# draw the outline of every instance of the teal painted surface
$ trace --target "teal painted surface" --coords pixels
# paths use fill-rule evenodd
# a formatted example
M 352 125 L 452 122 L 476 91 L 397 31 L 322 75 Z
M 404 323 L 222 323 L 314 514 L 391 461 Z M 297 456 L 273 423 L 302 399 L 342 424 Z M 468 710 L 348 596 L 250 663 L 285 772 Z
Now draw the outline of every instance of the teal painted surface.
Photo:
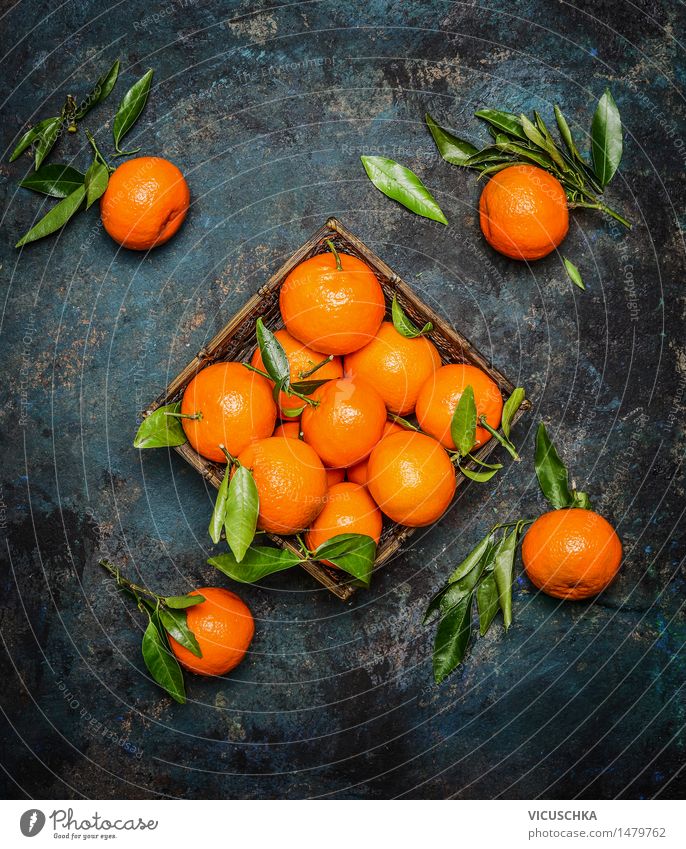
M 19 4 L 6 13 L 2 35 L 7 98 L 2 109 L 3 402 L 0 411 L 3 458 L 3 638 L 6 794 L 42 797 L 447 797 L 679 796 L 684 791 L 684 596 L 681 463 L 684 449 L 683 207 L 683 14 L 676 5 L 497 3 L 488 8 L 458 3 L 301 3 L 274 9 L 256 3 L 134 3 Z M 415 536 L 409 549 L 375 579 L 372 590 L 345 606 L 298 572 L 240 590 L 258 620 L 250 658 L 226 681 L 187 678 L 189 705 L 176 706 L 145 678 L 139 652 L 142 623 L 130 606 L 113 598 L 96 562 L 104 553 L 163 593 L 226 581 L 204 563 L 211 550 L 206 530 L 212 495 L 195 472 L 164 450 L 141 455 L 130 447 L 138 412 L 294 250 L 332 213 L 352 228 L 512 379 L 526 386 L 536 410 L 515 433 L 525 459 L 482 489 L 472 484 L 438 525 Z M 492 253 L 480 238 L 475 210 L 480 189 L 472 176 L 439 161 L 422 121 L 423 112 L 474 138 L 485 136 L 470 114 L 483 104 L 549 113 L 557 100 L 582 138 L 597 98 L 610 83 L 626 129 L 624 161 L 608 195 L 637 223 L 629 235 L 592 214 L 575 213 L 564 250 L 585 275 L 586 294 L 572 287 L 554 255 L 528 268 Z M 618 580 L 593 604 L 562 604 L 534 593 L 524 576 L 517 579 L 513 629 L 476 641 L 465 666 L 440 689 L 431 684 L 431 630 L 420 625 L 426 603 L 459 558 L 498 516 L 534 515 L 544 508 L 532 475 L 533 427 L 544 418 L 579 486 L 620 530 L 627 558 Z M 96 211 L 79 216 L 61 235 L 17 252 L 11 246 L 32 223 L 41 199 L 16 187 L 30 161 L 7 164 L 7 153 L 26 122 L 52 113 L 67 92 L 80 93 L 116 55 L 124 62 L 118 91 L 85 122 L 107 148 L 116 98 L 148 67 L 155 67 L 154 92 L 130 141 L 179 165 L 189 181 L 194 202 L 188 220 L 174 240 L 147 256 L 118 250 L 99 226 Z M 448 228 L 411 216 L 371 188 L 358 161 L 361 153 L 388 155 L 417 171 L 451 220 Z M 61 140 L 57 159 L 87 167 L 89 152 L 82 135 Z

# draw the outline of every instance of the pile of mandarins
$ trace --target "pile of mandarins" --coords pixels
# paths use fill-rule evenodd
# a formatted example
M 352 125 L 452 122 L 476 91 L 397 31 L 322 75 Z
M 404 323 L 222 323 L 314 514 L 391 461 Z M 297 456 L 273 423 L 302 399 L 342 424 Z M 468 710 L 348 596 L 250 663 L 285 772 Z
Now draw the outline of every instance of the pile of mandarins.
M 468 385 L 473 389 L 477 412 L 494 428 L 499 427 L 503 403 L 498 386 L 481 370 L 468 364 L 443 364 L 432 341 L 420 335 L 410 338 L 385 319 L 384 292 L 372 270 L 357 257 L 337 251 L 331 243 L 331 250 L 302 262 L 290 272 L 280 291 L 280 311 L 285 327 L 274 334 L 288 360 L 291 378 L 286 390 L 276 393 L 274 382 L 268 378 L 259 346 L 248 365 L 238 362 L 219 362 L 202 369 L 188 385 L 181 403 L 182 425 L 191 446 L 211 461 L 226 462 L 226 453 L 252 472 L 259 496 L 258 530 L 286 535 L 306 532 L 305 541 L 311 551 L 338 534 L 364 534 L 379 542 L 383 514 L 394 522 L 416 528 L 438 520 L 450 503 L 456 487 L 451 421 L 459 399 Z M 306 379 L 317 383 L 309 395 L 292 389 Z M 479 426 L 475 446 L 483 445 L 491 435 Z M 395 420 L 415 415 L 420 431 Z

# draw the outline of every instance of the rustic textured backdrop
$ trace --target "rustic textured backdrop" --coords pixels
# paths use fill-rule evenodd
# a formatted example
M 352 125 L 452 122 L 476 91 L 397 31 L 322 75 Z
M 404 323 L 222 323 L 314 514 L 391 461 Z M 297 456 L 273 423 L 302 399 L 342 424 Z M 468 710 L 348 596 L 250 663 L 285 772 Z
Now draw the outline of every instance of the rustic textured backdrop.
M 684 247 L 678 221 L 684 210 L 683 7 L 669 2 L 365 2 L 222 3 L 203 0 L 24 2 L 6 8 L 2 24 L 2 330 L 2 531 L 3 753 L 6 795 L 44 797 L 469 797 L 674 796 L 684 792 L 684 547 L 679 522 L 685 494 L 679 474 L 684 451 Z M 139 411 L 309 234 L 332 213 L 353 229 L 505 372 L 527 388 L 535 409 L 516 434 L 525 458 L 484 487 L 471 485 L 439 525 L 413 538 L 412 548 L 376 577 L 372 589 L 345 606 L 300 572 L 240 590 L 258 620 L 249 659 L 226 681 L 187 678 L 190 702 L 176 706 L 146 678 L 140 656 L 141 619 L 130 605 L 112 596 L 96 561 L 104 553 L 162 592 L 227 581 L 204 562 L 211 550 L 206 530 L 212 495 L 196 473 L 165 450 L 140 454 L 130 446 Z M 480 238 L 475 211 L 479 188 L 474 178 L 438 159 L 422 119 L 427 108 L 443 125 L 483 138 L 472 112 L 484 104 L 549 113 L 559 100 L 580 137 L 587 131 L 595 101 L 609 83 L 625 123 L 625 157 L 609 196 L 637 225 L 629 234 L 593 213 L 575 213 L 564 251 L 585 274 L 585 294 L 571 286 L 554 255 L 528 268 L 494 254 Z M 420 625 L 422 610 L 458 558 L 495 519 L 543 510 L 532 469 L 532 428 L 543 417 L 580 485 L 620 530 L 627 558 L 617 582 L 593 603 L 559 604 L 517 578 L 513 628 L 477 641 L 464 667 L 439 689 L 431 683 L 431 632 Z M 194 204 L 184 228 L 168 245 L 147 255 L 120 251 L 99 226 L 96 210 L 82 214 L 60 235 L 16 252 L 12 245 L 33 221 L 42 199 L 16 186 L 30 160 L 7 164 L 8 153 L 26 123 L 56 113 L 68 91 L 82 97 L 92 80 L 118 55 L 124 66 L 116 92 L 85 121 L 109 149 L 110 121 L 120 93 L 149 67 L 155 68 L 154 91 L 130 140 L 179 164 L 190 184 Z M 450 220 L 449 228 L 415 217 L 377 193 L 363 174 L 359 154 L 385 154 L 414 169 L 430 186 Z M 89 153 L 82 134 L 61 140 L 53 158 L 87 168 Z

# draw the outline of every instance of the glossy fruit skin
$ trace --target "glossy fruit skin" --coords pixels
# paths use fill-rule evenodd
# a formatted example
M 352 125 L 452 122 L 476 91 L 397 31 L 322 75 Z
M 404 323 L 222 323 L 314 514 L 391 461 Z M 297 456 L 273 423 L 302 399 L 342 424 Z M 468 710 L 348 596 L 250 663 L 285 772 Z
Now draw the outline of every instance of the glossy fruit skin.
M 383 513 L 393 521 L 411 527 L 425 526 L 437 520 L 445 511 L 451 502 L 456 488 L 455 470 L 446 452 L 438 442 L 429 436 L 412 431 L 395 433 L 383 439 L 374 449 L 369 459 L 368 474 L 368 489 Z
M 287 420 L 281 421 L 275 428 L 273 434 L 275 437 L 279 436 L 289 438 L 300 439 L 300 424 L 299 420 Z
M 324 359 L 324 355 L 311 349 L 296 339 L 283 328 L 274 332 L 275 336 L 282 346 L 289 361 L 291 382 L 301 381 L 300 373 L 309 371 L 315 365 Z M 330 362 L 318 369 L 310 379 L 332 379 L 341 377 L 343 372 L 341 359 L 337 357 Z M 303 402 L 300 398 L 281 392 L 279 396 L 279 411 L 299 409 L 303 406 Z M 251 363 L 254 367 L 264 370 L 264 364 L 258 347 L 253 354 Z
M 614 578 L 620 568 L 622 557 L 622 544 L 614 529 L 606 519 L 594 511 L 577 508 L 564 508 L 543 514 L 529 528 L 522 545 L 522 558 L 527 575 L 534 585 L 547 594 L 557 598 L 572 600 L 589 598 L 604 590 Z
M 306 534 L 305 541 L 308 548 L 313 551 L 327 540 L 342 534 L 361 534 L 372 537 L 378 545 L 382 529 L 382 516 L 378 507 L 365 487 L 344 481 L 330 488 L 326 505 Z M 329 561 L 321 561 L 331 565 Z
M 170 648 L 181 665 L 189 671 L 206 676 L 216 676 L 225 674 L 236 667 L 243 659 L 254 636 L 254 619 L 247 605 L 235 594 L 222 588 L 206 587 L 192 591 L 189 595 L 203 595 L 206 601 L 186 609 L 188 627 L 196 637 L 202 656 L 198 657 L 181 645 L 169 635 Z
M 348 481 L 356 483 L 360 485 L 366 485 L 368 480 L 368 467 L 369 457 L 346 470 L 346 476 Z M 391 434 L 397 432 L 405 432 L 405 428 L 395 422 L 387 421 L 382 433 L 382 439 Z
M 344 355 L 363 347 L 374 337 L 383 319 L 385 308 L 383 292 L 375 275 L 365 263 L 351 255 L 339 253 L 342 270 L 337 269 L 334 255 L 327 251 L 302 262 L 288 275 L 280 291 L 280 311 L 289 333 L 314 350 L 326 354 Z
M 276 405 L 273 400 L 271 386 L 267 380 L 236 362 L 214 363 L 201 370 L 188 385 L 182 398 L 181 413 L 191 415 L 200 412 L 202 416 L 201 420 L 180 419 L 190 444 L 199 454 L 213 461 L 225 463 L 227 458 L 218 446 L 222 443 L 231 455 L 236 456 L 254 439 L 262 439 L 272 434 L 276 419 Z
M 307 406 L 300 419 L 304 441 L 313 447 L 326 466 L 333 468 L 347 468 L 366 458 L 381 437 L 387 418 L 385 405 L 379 393 L 366 381 L 348 378 L 341 378 L 321 386 L 310 396 L 319 406 Z
M 107 188 L 100 200 L 101 218 L 106 231 L 118 243 L 124 247 L 135 250 L 147 250 L 165 243 L 179 230 L 187 214 L 190 201 L 190 193 L 188 185 L 180 170 L 172 163 L 160 157 L 138 157 L 122 162 L 110 177 Z
M 281 437 L 272 437 L 253 442 L 239 455 L 238 460 L 245 467 L 252 470 L 259 496 L 259 506 L 258 529 L 273 533 L 286 534 L 298 533 L 308 528 L 324 507 L 328 489 L 326 471 L 315 451 L 301 440 Z
M 389 412 L 399 415 L 408 415 L 414 411 L 419 392 L 423 384 L 441 365 L 440 355 L 434 344 L 424 336 L 410 339 L 400 335 L 391 322 L 383 322 L 373 340 L 361 349 L 346 356 L 343 364 L 345 376 L 360 377 L 370 382 L 381 395 Z
M 482 191 L 479 207 L 481 229 L 487 241 L 494 249 L 508 257 L 521 260 L 534 260 L 544 257 L 555 249 L 567 235 L 569 223 L 567 200 L 563 187 L 555 177 L 546 171 L 533 165 L 520 164 L 511 166 L 493 175 Z
M 454 451 L 455 445 L 451 435 L 451 422 L 460 397 L 467 386 L 471 384 L 477 410 L 477 423 L 481 415 L 485 415 L 487 423 L 496 430 L 500 424 L 503 405 L 502 395 L 496 383 L 482 370 L 477 367 L 465 364 L 448 364 L 440 368 L 428 379 L 419 392 L 415 411 L 421 430 L 439 440 L 444 447 Z M 491 437 L 486 429 L 477 425 L 474 450 L 485 444 Z

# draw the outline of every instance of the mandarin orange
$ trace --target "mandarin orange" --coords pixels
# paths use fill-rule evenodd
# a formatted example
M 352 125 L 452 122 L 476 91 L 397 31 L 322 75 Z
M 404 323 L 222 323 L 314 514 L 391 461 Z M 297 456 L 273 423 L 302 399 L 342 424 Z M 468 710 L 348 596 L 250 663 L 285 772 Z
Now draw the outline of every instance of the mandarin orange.
M 180 170 L 172 163 L 160 157 L 137 157 L 124 162 L 111 174 L 106 190 L 100 199 L 100 207 L 102 222 L 107 233 L 118 243 L 124 247 L 136 250 L 148 250 L 169 240 L 180 228 L 188 212 L 190 200 L 189 187 Z
M 305 543 L 312 552 L 329 539 L 342 534 L 361 534 L 371 537 L 378 544 L 382 528 L 382 518 L 380 510 L 365 487 L 347 482 L 338 484 L 330 488 L 325 506 L 306 534 Z
M 272 434 L 276 419 L 276 405 L 273 400 L 271 386 L 266 379 L 236 362 L 219 362 L 206 367 L 197 373 L 188 385 L 182 398 L 181 413 L 186 416 L 198 416 L 198 419 L 182 418 L 181 422 L 190 444 L 201 455 L 216 462 L 226 462 L 226 457 L 219 446 L 223 444 L 231 455 L 236 456 L 254 439 L 264 438 Z
M 346 471 L 346 476 L 348 481 L 363 485 L 367 485 L 368 475 L 368 464 L 369 458 L 366 459 L 350 467 Z M 382 439 L 391 434 L 397 432 L 405 432 L 406 429 L 397 423 L 392 421 L 387 421 L 382 433 Z
M 210 587 L 193 590 L 189 595 L 202 595 L 206 600 L 186 609 L 187 625 L 197 640 L 201 653 L 201 658 L 195 655 L 169 635 L 170 648 L 183 667 L 192 672 L 207 676 L 223 675 L 236 667 L 243 659 L 254 636 L 254 619 L 247 605 L 235 594 L 225 589 Z
M 372 383 L 383 399 L 389 411 L 398 415 L 407 415 L 414 411 L 418 394 L 423 384 L 441 365 L 440 355 L 434 344 L 426 337 L 407 338 L 398 333 L 392 322 L 384 322 L 371 342 L 359 350 L 346 356 L 343 365 L 346 376 L 360 377 Z
M 379 393 L 368 383 L 360 379 L 342 378 L 328 382 L 317 389 L 311 397 L 317 406 L 306 406 L 301 418 L 301 425 L 304 441 L 312 446 L 325 465 L 334 468 L 346 468 L 359 462 L 368 456 L 374 446 L 380 439 L 387 419 L 385 405 Z
M 445 448 L 454 451 L 455 445 L 451 435 L 451 424 L 453 415 L 459 400 L 467 386 L 472 386 L 477 413 L 477 420 L 483 414 L 487 423 L 495 429 L 500 425 L 503 403 L 502 396 L 496 383 L 482 370 L 475 366 L 464 364 L 448 364 L 438 369 L 426 382 L 420 390 L 415 410 L 417 419 L 422 430 L 440 441 Z M 474 449 L 483 445 L 491 438 L 489 432 L 481 426 L 477 426 Z
M 349 254 L 326 252 L 304 261 L 291 271 L 280 290 L 280 311 L 289 333 L 313 350 L 327 354 L 343 355 L 359 349 L 372 340 L 382 322 L 385 310 L 383 291 L 373 271 L 360 259 Z
M 280 437 L 272 437 L 252 442 L 238 457 L 240 463 L 252 471 L 259 496 L 259 506 L 258 529 L 272 533 L 293 534 L 304 530 L 311 525 L 325 504 L 328 487 L 326 473 L 321 461 L 313 449 L 302 440 Z
M 522 546 L 522 558 L 527 575 L 534 585 L 547 594 L 562 599 L 584 599 L 597 594 L 607 587 L 618 572 L 622 558 L 622 545 L 616 532 L 607 520 L 592 510 L 576 508 L 564 508 L 545 513 L 533 522 L 524 539 Z
M 569 217 L 566 193 L 560 182 L 550 173 L 533 165 L 519 164 L 504 169 L 493 175 L 483 190 L 479 205 L 481 229 L 488 243 L 496 250 L 512 259 L 535 260 L 545 256 L 555 249 L 563 240 L 568 232 Z
M 435 521 L 445 512 L 453 497 L 456 487 L 455 470 L 444 448 L 432 437 L 412 431 L 392 434 L 381 440 L 371 453 L 368 468 L 368 489 L 383 513 L 395 522 L 412 527 L 428 525 Z

